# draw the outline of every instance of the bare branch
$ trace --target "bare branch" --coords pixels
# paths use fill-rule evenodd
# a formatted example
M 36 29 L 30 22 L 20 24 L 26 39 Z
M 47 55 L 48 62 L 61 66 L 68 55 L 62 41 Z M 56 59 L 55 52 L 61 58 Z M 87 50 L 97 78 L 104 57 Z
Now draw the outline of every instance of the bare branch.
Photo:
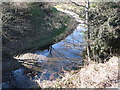
M 78 4 L 78 3 L 72 1 L 70 2 L 78 6 L 82 7 L 87 8 L 86 6 Z

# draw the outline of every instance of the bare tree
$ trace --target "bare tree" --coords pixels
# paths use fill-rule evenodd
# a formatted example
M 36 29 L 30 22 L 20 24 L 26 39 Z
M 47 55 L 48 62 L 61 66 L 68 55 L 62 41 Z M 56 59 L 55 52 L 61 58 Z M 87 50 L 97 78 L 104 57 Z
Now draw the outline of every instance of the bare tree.
M 85 4 L 84 2 L 81 6 L 81 4 L 77 4 L 79 3 L 77 2 L 72 1 L 70 2 L 78 6 L 85 8 L 86 12 L 85 10 L 86 14 L 85 12 L 86 18 L 85 17 L 86 21 L 85 23 L 87 27 L 87 53 L 88 57 L 86 58 L 88 58 L 88 62 L 86 63 L 90 63 L 91 58 L 90 57 L 90 51 L 91 53 L 90 44 L 90 28 L 89 15 L 90 4 L 89 0 L 85 0 Z
M 87 32 L 88 30 L 87 37 L 88 41 L 87 42 L 88 46 L 87 44 L 87 49 L 88 59 L 88 63 L 90 63 L 90 29 L 89 16 L 89 12 L 90 4 L 89 0 L 87 0 L 86 10 L 86 14 L 87 26 Z

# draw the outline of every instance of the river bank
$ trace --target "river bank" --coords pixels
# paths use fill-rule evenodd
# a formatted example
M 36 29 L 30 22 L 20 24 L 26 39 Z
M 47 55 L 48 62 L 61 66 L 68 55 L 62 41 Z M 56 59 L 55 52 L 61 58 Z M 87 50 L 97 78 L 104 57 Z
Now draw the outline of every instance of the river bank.
M 71 17 L 59 11 L 53 7 L 53 4 L 49 3 L 16 3 L 13 2 L 9 3 L 3 3 L 2 5 L 3 9 L 2 13 L 3 21 L 3 32 L 2 36 L 3 38 L 3 42 L 2 53 L 3 57 L 6 57 L 24 53 L 27 52 L 31 52 L 35 50 L 44 50 L 45 48 L 49 48 L 49 46 L 53 44 L 58 42 L 63 39 L 70 34 L 71 34 L 77 25 L 77 22 Z
M 12 72 L 13 76 L 14 76 L 12 80 L 7 82 L 3 82 L 6 84 L 11 86 L 9 87 L 21 88 L 19 87 L 25 88 L 32 87 L 32 83 L 36 88 L 36 85 L 40 85 L 37 87 L 46 88 L 94 88 L 117 88 L 118 86 L 119 79 L 118 68 L 118 59 L 120 58 L 115 56 L 103 63 L 99 63 L 92 61 L 92 65 L 91 62 L 88 66 L 84 66 L 84 63 L 85 59 L 83 59 L 82 54 L 86 47 L 86 41 L 83 39 L 86 37 L 84 37 L 86 30 L 83 23 L 84 21 L 81 20 L 78 14 L 75 13 L 61 8 L 57 8 L 58 11 L 62 12 L 67 14 L 67 16 L 71 16 L 79 23 L 75 30 L 70 30 L 73 32 L 68 34 L 67 38 L 66 36 L 63 40 L 60 39 L 56 41 L 62 40 L 60 42 L 54 44 L 50 44 L 52 47 L 50 52 L 46 47 L 46 49 L 42 51 L 38 49 L 35 49 L 35 51 L 29 52 L 23 54 L 15 55 L 13 58 L 17 60 L 23 67 L 19 67 L 17 70 L 13 70 Z M 96 62 L 100 60 L 96 58 Z M 71 24 L 67 24 L 72 26 L 72 21 Z M 46 40 L 48 41 L 52 38 L 48 39 Z M 40 42 L 39 44 L 36 44 L 39 46 Z M 105 61 L 104 58 L 103 61 Z M 23 81 L 23 82 L 20 81 L 24 80 Z
M 39 86 L 43 88 L 115 88 L 117 89 L 119 84 L 120 78 L 119 74 L 118 73 L 119 70 L 117 69 L 119 68 L 118 65 L 118 61 L 120 58 L 115 56 L 113 56 L 108 62 L 104 63 L 95 64 L 91 64 L 75 71 L 71 71 L 69 72 L 64 70 L 64 74 L 60 75 L 62 76 L 62 79 L 57 78 L 57 79 L 52 81 L 48 80 L 40 81 L 39 79 L 35 81 L 38 82 Z
M 48 49 L 51 45 L 60 41 L 72 33 L 74 29 L 77 25 L 77 23 L 73 18 L 68 16 L 65 14 L 58 11 L 54 8 L 53 9 L 53 4 L 47 3 L 3 3 L 2 8 L 3 6 L 3 35 L 3 40 L 2 55 L 2 59 L 3 67 L 2 65 L 3 72 L 11 71 L 9 70 L 14 70 L 20 66 L 21 66 L 21 63 L 17 62 L 13 57 L 15 55 L 31 52 L 35 52 L 37 50 L 43 50 Z M 43 8 L 44 6 L 44 9 L 40 9 Z M 10 15 L 10 16 L 8 15 L 9 13 Z M 4 20 L 8 20 L 6 21 L 4 21 Z M 51 15 L 48 15 L 49 14 Z M 46 22 L 48 23 L 45 23 Z
M 29 81 L 28 77 L 26 77 L 26 75 L 30 74 L 30 77 L 34 77 L 32 79 L 33 82 L 37 74 L 38 77 L 41 76 L 42 73 L 47 71 L 47 72 L 42 78 L 43 80 L 47 78 L 48 79 L 50 78 L 51 74 L 55 73 L 55 77 L 58 77 L 58 72 L 61 72 L 62 68 L 66 69 L 67 70 L 73 70 L 78 68 L 76 67 L 80 64 L 82 64 L 82 61 L 78 59 L 82 58 L 79 53 L 84 49 L 81 47 L 79 47 L 80 42 L 84 42 L 83 37 L 84 28 L 83 28 L 78 25 L 79 26 L 75 29 L 77 30 L 71 29 L 71 31 L 70 32 L 74 31 L 75 32 L 70 35 L 69 35 L 70 33 L 68 33 L 69 36 L 65 39 L 60 42 L 53 45 L 52 44 L 53 51 L 52 49 L 51 53 L 47 50 L 42 51 L 36 50 L 36 52 L 31 53 L 21 54 L 17 56 L 14 56 L 14 60 L 15 58 L 20 64 L 24 66 L 23 68 L 19 67 L 19 69 L 15 70 L 12 71 L 12 75 L 15 76 L 12 81 L 7 81 L 10 83 L 3 82 L 6 83 L 8 85 L 16 87 L 20 87 L 17 83 L 18 83 L 23 86 L 20 86 L 23 87 L 24 87 L 19 80 L 22 79 L 20 80 L 24 79 L 19 75 L 23 75 L 23 76 L 25 80 Z M 78 17 L 75 13 L 68 12 L 68 14 L 71 13 L 71 17 L 72 15 L 76 16 L 73 18 L 78 18 Z M 27 73 L 25 69 L 26 68 L 30 69 Z M 19 73 L 16 77 L 16 72 L 20 72 Z M 15 82 L 17 82 L 16 84 L 11 84 Z M 35 74 L 31 74 L 34 72 L 35 72 Z M 77 39 L 80 38 L 82 39 Z M 70 58 L 72 59 L 67 59 Z M 56 67 L 57 64 L 57 69 Z M 70 26 L 72 27 L 72 25 Z M 73 51 L 73 47 L 74 49 Z M 80 52 L 79 50 L 80 48 Z M 76 57 L 76 61 L 75 59 Z M 62 52 L 59 52 L 60 51 Z

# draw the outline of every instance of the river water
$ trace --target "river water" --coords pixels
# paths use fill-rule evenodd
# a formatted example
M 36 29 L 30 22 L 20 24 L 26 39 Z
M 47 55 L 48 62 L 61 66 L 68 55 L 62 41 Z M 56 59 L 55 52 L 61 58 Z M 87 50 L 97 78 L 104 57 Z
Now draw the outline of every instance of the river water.
M 10 81 L 6 82 L 3 82 L 2 86 L 4 87 L 2 88 L 33 88 L 37 87 L 36 80 L 42 81 L 43 80 L 48 80 L 52 77 L 50 76 L 54 76 L 53 80 L 54 79 L 58 77 L 60 77 L 58 73 L 62 73 L 62 70 L 76 70 L 78 65 L 82 64 L 82 59 L 81 55 L 83 50 L 84 50 L 85 46 L 84 35 L 85 28 L 84 27 L 83 21 L 79 19 L 79 15 L 76 14 L 72 12 L 66 10 L 58 9 L 58 10 L 67 14 L 75 18 L 77 22 L 81 23 L 79 24 L 78 25 L 72 34 L 68 36 L 63 40 L 53 45 L 52 44 L 52 49 L 51 54 L 49 50 L 40 51 L 36 51 L 35 54 L 43 55 L 44 56 L 50 59 L 49 61 L 43 60 L 44 61 L 40 60 L 40 62 L 36 65 L 40 64 L 44 66 L 42 69 L 42 71 L 37 72 L 37 74 L 33 76 L 28 76 L 24 73 L 25 69 L 24 68 L 20 68 L 16 70 L 11 72 L 13 77 Z

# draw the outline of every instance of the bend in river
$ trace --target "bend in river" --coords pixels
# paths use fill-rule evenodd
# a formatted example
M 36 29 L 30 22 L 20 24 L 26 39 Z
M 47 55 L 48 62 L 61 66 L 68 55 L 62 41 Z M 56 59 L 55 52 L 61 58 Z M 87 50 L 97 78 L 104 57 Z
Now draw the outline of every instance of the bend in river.
M 42 51 L 36 51 L 35 54 L 36 56 L 35 59 L 39 54 L 41 58 L 38 56 L 37 60 L 32 62 L 33 56 L 32 59 L 28 58 L 28 61 L 25 55 L 22 55 L 21 58 L 19 56 L 18 61 L 23 63 L 24 66 L 31 68 L 37 71 L 37 72 L 31 79 L 25 73 L 24 74 L 25 70 L 24 68 L 19 68 L 18 70 L 12 71 L 13 77 L 14 79 L 9 82 L 5 82 L 3 83 L 3 87 L 14 87 L 12 86 L 19 88 L 31 87 L 35 87 L 36 86 L 34 81 L 37 79 L 41 80 L 39 81 L 50 79 L 50 76 L 53 75 L 55 77 L 59 77 L 58 73 L 62 71 L 62 69 L 69 70 L 73 70 L 77 69 L 77 66 L 81 64 L 82 64 L 82 59 L 81 54 L 85 47 L 85 43 L 86 44 L 84 40 L 84 33 L 83 33 L 85 30 L 83 22 L 79 17 L 80 16 L 70 11 L 65 10 L 57 8 L 57 10 L 58 10 L 67 14 L 75 18 L 77 22 L 81 23 L 79 24 L 78 25 L 72 34 L 67 37 L 63 40 L 56 44 L 52 45 L 52 50 L 50 51 L 46 50 Z M 15 57 L 16 59 L 18 58 L 16 57 Z M 42 72 L 41 70 L 42 68 Z

